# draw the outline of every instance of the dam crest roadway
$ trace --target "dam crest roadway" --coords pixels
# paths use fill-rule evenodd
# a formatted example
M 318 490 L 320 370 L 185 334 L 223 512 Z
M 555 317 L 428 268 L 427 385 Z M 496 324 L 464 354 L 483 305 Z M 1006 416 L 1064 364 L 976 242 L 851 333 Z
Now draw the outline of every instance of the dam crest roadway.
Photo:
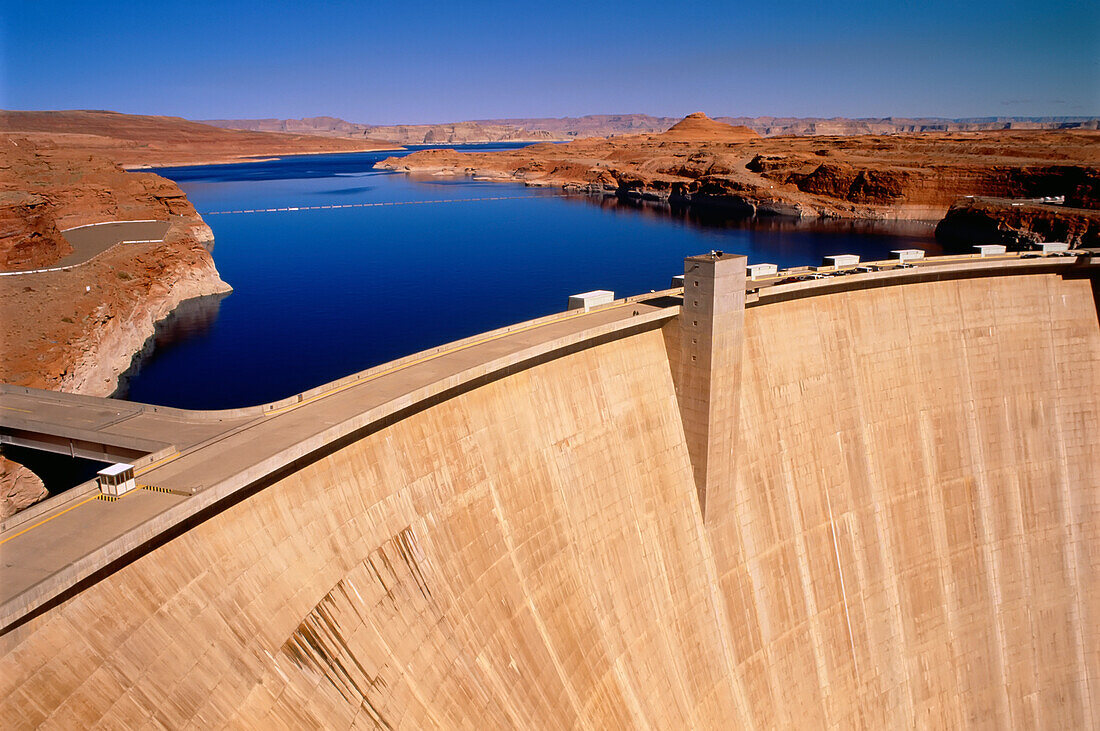
M 501 616 L 537 618 L 516 632 L 547 644 L 541 661 L 513 647 L 511 664 L 555 679 L 556 700 L 507 689 L 498 642 L 461 672 L 488 678 L 485 692 L 508 700 L 498 707 L 513 723 L 531 723 L 567 708 L 573 725 L 623 725 L 625 719 L 713 726 L 723 719 L 753 726 L 793 725 L 800 702 L 813 698 L 807 718 L 826 726 L 951 725 L 982 709 L 990 725 L 1021 724 L 1025 720 L 1088 726 L 1100 723 L 1100 599 L 1088 579 L 1100 579 L 1094 552 L 1085 548 L 1100 536 L 1100 455 L 1096 448 L 1100 331 L 1095 320 L 1100 256 L 1090 253 L 935 257 L 777 272 L 774 276 L 746 279 L 744 258 L 713 254 L 714 267 L 700 282 L 691 262 L 707 264 L 707 256 L 689 258 L 685 286 L 532 320 L 389 362 L 275 403 L 224 411 L 194 411 L 0 385 L 0 442 L 133 464 L 140 489 L 106 501 L 91 482 L 33 506 L 0 524 L 0 667 L 11 679 L 0 693 L 3 711 L 24 706 L 48 660 L 30 658 L 58 641 L 53 627 L 75 623 L 83 602 L 102 601 L 151 570 L 161 556 L 184 550 L 223 521 L 269 521 L 272 525 L 298 521 L 294 501 L 271 503 L 287 486 L 324 466 L 355 458 L 359 445 L 394 440 L 453 401 L 469 416 L 476 405 L 502 407 L 484 394 L 543 383 L 537 398 L 562 401 L 564 420 L 617 425 L 606 494 L 620 502 L 602 504 L 598 490 L 581 499 L 591 520 L 631 521 L 634 511 L 665 511 L 679 523 L 638 539 L 664 558 L 643 557 L 620 573 L 625 594 L 593 599 L 597 608 L 617 607 L 583 632 L 595 632 L 609 644 L 592 652 L 625 662 L 644 645 L 645 629 L 616 650 L 613 626 L 634 632 L 621 602 L 633 590 L 670 593 L 658 601 L 667 617 L 690 615 L 709 639 L 693 658 L 698 637 L 639 662 L 675 655 L 674 667 L 697 676 L 706 694 L 681 677 L 659 707 L 644 698 L 652 689 L 633 664 L 602 680 L 628 696 L 606 707 L 587 672 L 588 655 L 563 639 L 547 599 L 555 584 L 535 590 L 529 571 L 519 588 L 499 589 L 507 608 Z M 300 721 L 345 724 L 342 702 L 367 714 L 377 727 L 470 722 L 478 692 L 450 688 L 445 667 L 429 679 L 409 677 L 379 659 L 416 654 L 394 638 L 394 647 L 374 645 L 375 658 L 404 691 L 364 685 L 366 665 L 334 674 L 333 639 L 303 641 L 327 621 L 324 613 L 370 601 L 354 567 L 302 575 L 300 587 L 280 600 L 278 627 L 251 639 L 232 629 L 250 659 L 218 659 L 223 675 L 235 661 L 252 666 L 254 681 L 269 670 L 280 688 L 305 687 L 325 676 L 328 690 Z M 439 498 L 393 493 L 362 514 L 392 527 L 397 550 L 421 595 L 408 621 L 422 637 L 438 637 L 416 619 L 436 600 L 425 576 L 436 523 L 442 514 L 469 508 Z M 972 622 L 962 592 L 1015 595 L 1025 579 L 1044 609 L 1068 618 L 1069 635 L 1031 640 L 1029 661 L 1014 660 L 1015 630 L 999 606 L 982 604 L 997 630 L 977 648 L 966 637 Z M 893 659 L 876 669 L 874 646 L 884 653 L 893 641 L 932 653 L 930 624 L 897 608 L 922 601 L 906 581 L 915 576 L 956 576 L 934 592 L 943 597 L 941 628 L 952 651 L 934 650 L 957 670 L 942 676 Z M 1033 484 L 1026 456 L 1007 454 L 979 426 L 998 413 L 1005 429 L 1017 420 L 1057 427 L 1052 447 L 1028 444 L 1058 473 L 1063 496 L 1055 507 L 1021 487 Z M 902 515 L 899 500 L 913 498 L 915 487 L 891 498 L 887 468 L 875 461 L 897 446 L 877 419 L 908 420 L 906 468 L 951 488 L 943 501 L 966 493 L 973 504 L 939 504 L 940 498 Z M 1031 557 L 1051 535 L 1060 552 L 1057 584 L 1044 594 L 1044 577 L 1029 562 L 1022 580 L 999 548 L 1003 531 L 1023 541 L 1027 524 L 1051 520 L 1040 541 L 1022 552 Z M 452 464 L 434 453 L 429 429 L 413 449 L 424 465 L 403 468 L 409 475 L 408 487 L 497 480 L 475 464 Z M 62 674 L 62 720 L 100 720 L 111 706 L 87 700 L 96 683 L 73 661 Z M 501 520 L 506 537 L 477 550 L 518 567 L 554 559 L 523 555 L 522 511 Z M 955 360 L 944 356 L 941 388 L 923 372 L 906 372 L 890 353 L 933 353 L 933 335 L 961 350 Z M 514 463 L 550 460 L 549 454 L 584 453 L 598 437 L 582 430 L 541 445 L 538 458 L 512 454 Z M 239 724 L 269 720 L 282 696 L 264 699 L 251 716 L 234 716 L 237 701 L 254 698 L 244 686 L 216 717 Z M 177 699 L 168 725 L 213 714 L 207 689 Z M 996 478 L 1016 486 L 1022 503 L 1048 505 L 1038 519 L 1022 507 L 991 513 L 1001 499 L 990 484 Z M 1029 352 L 1074 358 L 1074 370 L 1031 374 Z M 924 530 L 934 537 L 933 561 L 900 538 L 891 550 L 883 536 Z M 653 480 L 676 498 L 665 509 L 648 497 L 635 506 L 622 502 Z M 927 513 L 972 512 L 966 530 L 928 525 Z M 620 393 L 640 402 L 567 403 L 569 392 Z M 1041 395 L 995 392 L 1000 377 L 1049 386 Z M 194 606 L 195 620 L 208 629 L 229 620 L 226 610 Z M 112 634 L 96 657 L 130 657 L 127 637 Z M 967 540 L 965 556 L 978 556 L 979 570 L 961 573 L 961 554 L 946 547 Z M 631 440 L 651 429 L 662 451 L 649 455 Z M 1043 312 L 1070 308 L 1050 322 L 1054 346 L 1033 335 L 1044 330 Z M 868 339 L 832 343 L 808 323 Z M 1028 677 L 1034 692 L 1022 701 L 1006 690 L 1010 682 Z M 445 421 L 470 449 L 476 440 L 461 418 Z M 996 675 L 988 690 L 962 683 L 968 672 Z M 744 571 L 748 561 L 755 571 L 791 581 L 789 591 Z M 857 388 L 861 405 L 819 395 Z M 200 551 L 177 566 L 201 579 Z M 799 628 L 803 650 L 797 652 L 779 627 Z M 319 551 L 339 557 L 341 527 Z M 640 459 L 625 485 L 617 459 Z M 356 480 L 398 480 L 370 466 Z M 781 546 L 747 560 L 756 539 Z M 137 686 L 112 685 L 111 699 L 131 698 Z M 810 342 L 836 373 L 799 349 Z M 770 527 L 748 528 L 751 516 L 773 515 Z M 535 480 L 523 488 L 541 505 L 543 486 Z M 495 491 L 490 512 L 503 515 L 507 500 Z M 795 426 L 820 442 L 806 442 L 799 457 Z M 783 590 L 805 596 L 806 608 L 779 597 Z M 170 602 L 147 606 L 143 628 Z M 576 380 L 559 384 L 548 375 L 561 367 Z M 128 701 L 138 715 L 151 713 L 147 700 Z M 1028 634 L 1042 618 L 1014 618 Z M 562 516 L 540 523 L 545 531 L 562 529 Z M 741 617 L 752 617 L 751 635 L 740 635 Z M 1039 657 L 1057 651 L 1062 660 L 1043 666 Z M 493 418 L 506 423 L 520 417 L 493 410 Z M 811 427 L 808 415 L 821 413 L 826 426 Z M 992 346 L 1016 342 L 1019 350 L 1004 353 Z M 852 494 L 834 488 L 849 474 Z M 579 617 L 561 621 L 581 633 Z M 177 696 L 169 680 L 157 693 Z M 1061 684 L 1066 694 L 1055 699 L 1049 692 Z M 966 371 L 958 386 L 951 367 Z

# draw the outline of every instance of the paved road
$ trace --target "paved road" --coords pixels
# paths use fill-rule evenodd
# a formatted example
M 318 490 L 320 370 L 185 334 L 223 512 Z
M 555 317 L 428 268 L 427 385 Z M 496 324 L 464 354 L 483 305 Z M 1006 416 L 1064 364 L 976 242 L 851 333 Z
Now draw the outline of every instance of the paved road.
M 283 402 L 224 412 L 193 412 L 6 386 L 0 387 L 0 425 L 4 433 L 20 430 L 59 434 L 93 434 L 105 440 L 145 439 L 162 447 L 156 455 L 138 460 L 138 483 L 168 491 L 137 490 L 116 502 L 100 501 L 92 490 L 49 501 L 49 507 L 33 507 L 0 525 L 0 629 L 28 613 L 91 574 L 218 501 L 360 429 L 457 388 L 471 387 L 483 378 L 512 366 L 554 357 L 568 347 L 584 347 L 605 336 L 621 336 L 639 329 L 659 326 L 679 312 L 679 298 L 663 293 L 620 302 L 590 312 L 565 313 L 464 340 L 366 371 Z M 760 282 L 749 282 L 748 306 L 848 289 L 969 276 L 1085 271 L 1100 267 L 1100 256 L 1021 259 L 1012 256 L 996 259 L 945 258 L 908 269 L 855 273 L 835 278 L 780 284 L 755 291 Z
M 0 391 L 0 424 L 5 430 L 42 428 L 60 432 L 75 430 L 125 437 L 134 436 L 170 445 L 154 463 L 138 467 L 137 482 L 171 492 L 137 490 L 112 503 L 97 499 L 97 493 L 75 494 L 48 510 L 8 519 L 0 533 L 0 628 L 103 566 L 213 503 L 348 434 L 440 394 L 519 363 L 537 362 L 566 348 L 612 334 L 659 326 L 677 314 L 679 306 L 656 306 L 630 300 L 586 313 L 575 311 L 472 338 L 373 369 L 290 400 L 251 409 L 222 412 L 193 412 L 5 386 Z
M 116 222 L 77 227 L 61 232 L 75 251 L 54 265 L 60 267 L 77 265 L 85 262 L 114 245 L 129 242 L 157 242 L 162 241 L 170 225 L 170 221 L 133 221 L 131 222 Z
M 158 242 L 163 240 L 170 225 L 169 221 L 128 221 L 108 222 L 78 227 L 62 231 L 63 235 L 72 247 L 73 252 L 50 266 L 39 269 L 14 272 L 4 272 L 5 275 L 32 273 L 42 271 L 51 271 L 83 264 L 115 245 L 122 243 Z

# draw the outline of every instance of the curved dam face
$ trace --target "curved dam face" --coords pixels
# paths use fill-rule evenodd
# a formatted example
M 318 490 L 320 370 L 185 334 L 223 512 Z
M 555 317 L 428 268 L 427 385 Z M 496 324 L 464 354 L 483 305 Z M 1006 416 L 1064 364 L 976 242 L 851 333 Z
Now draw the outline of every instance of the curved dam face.
M 0 716 L 4 726 L 331 727 L 719 728 L 740 727 L 1097 727 L 1100 714 L 1100 329 L 1091 281 L 1033 274 L 915 283 L 770 303 L 745 310 L 736 469 L 702 517 L 676 389 L 678 322 L 544 362 L 436 404 L 342 447 L 252 492 L 0 637 Z

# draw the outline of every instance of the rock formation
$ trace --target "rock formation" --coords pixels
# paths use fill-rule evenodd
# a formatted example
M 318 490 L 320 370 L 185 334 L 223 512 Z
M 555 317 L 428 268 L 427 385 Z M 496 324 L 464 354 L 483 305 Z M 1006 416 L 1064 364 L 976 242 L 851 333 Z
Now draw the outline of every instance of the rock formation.
M 40 478 L 26 467 L 10 460 L 0 454 L 0 520 L 6 519 L 17 512 L 40 501 L 48 496 L 48 492 Z
M 6 167 L 0 170 L 0 226 L 0 263 L 7 271 L 47 267 L 71 250 L 60 229 L 104 221 L 153 219 L 172 221 L 162 244 L 128 244 L 108 250 L 88 263 L 70 270 L 0 277 L 0 342 L 5 356 L 0 363 L 0 381 L 102 396 L 115 391 L 118 376 L 129 367 L 132 356 L 153 333 L 153 326 L 180 302 L 191 297 L 226 292 L 229 288 L 220 278 L 209 253 L 214 236 L 175 183 L 151 173 L 125 172 L 107 153 L 67 147 L 68 140 L 26 133 L 3 136 Z
M 495 141 L 521 139 L 569 139 L 629 134 L 648 134 L 665 132 L 681 118 L 634 114 L 597 114 L 578 117 L 487 119 L 445 124 L 385 126 L 355 123 L 332 117 L 316 117 L 301 119 L 262 119 L 204 120 L 208 124 L 226 128 L 365 139 L 378 138 L 406 144 L 417 144 L 424 141 L 424 130 L 460 129 L 468 131 L 462 138 L 443 139 L 436 135 L 437 141 L 446 143 Z M 759 117 L 717 117 L 716 121 L 736 126 L 745 126 L 763 136 L 845 136 L 849 135 L 1042 129 L 1099 129 L 1100 121 L 1094 117 L 998 117 L 955 119 L 929 118 L 804 118 L 763 116 Z
M 747 213 L 778 213 L 810 217 L 939 219 L 961 195 L 1029 197 L 1057 195 L 1093 202 L 1100 178 L 1100 133 L 1088 131 L 1025 131 L 911 134 L 884 136 L 760 138 L 749 129 L 731 127 L 696 113 L 662 134 L 578 140 L 560 145 L 534 145 L 518 150 L 488 153 L 427 151 L 380 162 L 380 168 L 435 175 L 467 175 L 602 194 L 663 200 L 672 204 L 722 206 Z
M 1073 248 L 1100 248 L 1100 211 L 1059 205 L 973 197 L 961 199 L 952 206 L 936 227 L 936 238 L 948 253 L 971 253 L 973 245 L 988 244 L 1003 244 L 1014 250 L 1029 250 L 1044 242 L 1066 242 Z
M 743 126 L 734 126 L 710 119 L 702 111 L 690 114 L 667 130 L 659 135 L 662 140 L 684 142 L 736 143 L 759 139 L 760 135 L 747 127 Z
M 291 133 L 338 138 L 359 139 L 367 141 L 380 141 L 404 145 L 413 144 L 455 144 L 512 141 L 545 141 L 563 138 L 544 130 L 529 130 L 512 124 L 485 124 L 473 122 L 462 122 L 443 124 L 397 125 L 372 125 L 353 123 L 333 117 L 314 117 L 302 119 L 268 119 L 204 120 L 205 124 L 230 129 Z

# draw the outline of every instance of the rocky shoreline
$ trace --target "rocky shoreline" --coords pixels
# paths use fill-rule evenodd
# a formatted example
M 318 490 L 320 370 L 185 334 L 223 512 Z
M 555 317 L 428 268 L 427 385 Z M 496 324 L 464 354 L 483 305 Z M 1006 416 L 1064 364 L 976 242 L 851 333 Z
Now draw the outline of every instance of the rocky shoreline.
M 92 112 L 2 112 L 0 175 L 0 271 L 23 272 L 0 277 L 0 382 L 105 397 L 117 391 L 120 379 L 156 334 L 156 326 L 187 300 L 232 291 L 219 275 L 212 256 L 214 234 L 174 182 L 151 173 L 126 171 L 141 166 L 240 161 L 263 155 L 358 151 L 366 146 L 352 141 L 220 130 L 183 120 Z M 74 251 L 62 231 L 89 224 L 144 220 L 170 222 L 162 241 L 117 244 L 82 262 L 58 270 L 52 267 Z M 30 471 L 5 459 L 0 497 L 6 510 L 19 510 L 46 496 L 45 490 L 30 486 Z
M 1009 131 L 838 137 L 762 137 L 746 127 L 734 127 L 694 113 L 664 133 L 579 140 L 562 145 L 540 144 L 512 151 L 477 153 L 433 149 L 379 162 L 377 168 L 433 176 L 470 176 L 482 180 L 510 182 L 627 199 L 659 201 L 678 206 L 723 207 L 744 215 L 777 215 L 807 218 L 900 219 L 939 220 L 956 200 L 967 195 L 988 195 L 1014 198 L 1065 194 L 1086 207 L 1096 207 L 1100 176 L 1100 134 L 1092 131 Z
M 1001 244 L 1013 250 L 1028 250 L 1036 248 L 1043 242 L 1065 242 L 1073 248 L 1100 248 L 1100 210 L 1075 207 L 1068 201 L 1057 203 L 1038 201 L 1018 201 L 970 196 L 953 204 L 936 228 L 936 237 L 949 253 L 969 253 L 973 244 Z
M 110 397 L 118 389 L 120 377 L 130 369 L 135 357 L 145 349 L 147 343 L 155 334 L 157 324 L 166 319 L 181 303 L 194 298 L 231 292 L 232 288 L 221 279 L 205 242 L 185 234 L 183 239 L 158 250 L 164 253 L 162 268 L 140 285 L 141 289 L 131 301 L 119 301 L 113 306 L 103 303 L 90 313 L 85 337 L 70 343 L 71 366 L 61 373 L 53 388 L 60 391 Z M 204 229 L 211 243 L 213 239 L 208 226 L 191 224 L 189 230 Z M 116 264 L 109 259 L 103 262 L 103 268 L 117 272 Z M 159 258 L 154 248 L 153 258 Z M 141 261 L 139 256 L 130 261 Z

